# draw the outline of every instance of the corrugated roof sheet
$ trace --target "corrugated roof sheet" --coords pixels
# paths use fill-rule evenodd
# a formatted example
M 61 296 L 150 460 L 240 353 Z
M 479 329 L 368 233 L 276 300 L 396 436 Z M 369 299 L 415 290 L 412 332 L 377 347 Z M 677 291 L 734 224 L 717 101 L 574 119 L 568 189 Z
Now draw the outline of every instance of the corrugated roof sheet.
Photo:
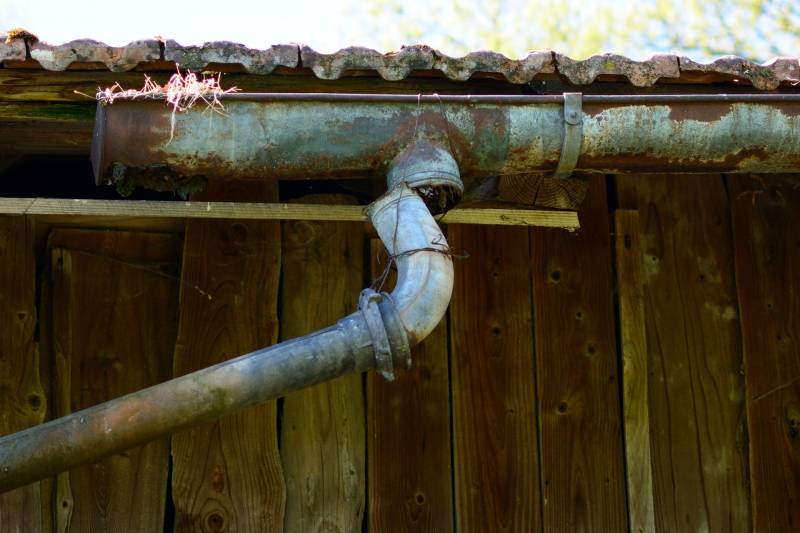
M 368 48 L 349 47 L 330 54 L 319 53 L 307 46 L 292 44 L 275 45 L 265 49 L 255 49 L 231 42 L 211 42 L 198 46 L 183 46 L 175 41 L 141 40 L 118 48 L 91 40 L 78 40 L 58 45 L 17 38 L 5 42 L 5 36 L 0 36 L 0 62 L 30 59 L 38 61 L 45 70 L 63 71 L 75 63 L 100 63 L 113 72 L 127 71 L 143 64 L 159 61 L 175 62 L 186 68 L 199 71 L 212 64 L 236 65 L 253 74 L 268 74 L 278 67 L 309 68 L 319 79 L 338 79 L 354 71 L 374 71 L 384 79 L 391 81 L 402 80 L 415 71 L 438 71 L 451 80 L 464 81 L 478 73 L 504 76 L 511 84 L 529 83 L 536 75 L 558 73 L 576 85 L 589 85 L 600 75 L 622 76 L 638 87 L 648 87 L 663 79 L 678 79 L 685 73 L 714 74 L 747 80 L 758 90 L 774 90 L 783 83 L 796 83 L 800 78 L 798 58 L 780 57 L 759 65 L 736 56 L 726 56 L 706 64 L 696 62 L 688 58 L 671 54 L 657 54 L 644 61 L 636 61 L 616 54 L 599 54 L 583 60 L 575 60 L 553 51 L 535 51 L 520 59 L 510 59 L 499 53 L 487 51 L 473 52 L 462 57 L 452 57 L 424 45 L 407 46 L 396 52 L 384 54 Z

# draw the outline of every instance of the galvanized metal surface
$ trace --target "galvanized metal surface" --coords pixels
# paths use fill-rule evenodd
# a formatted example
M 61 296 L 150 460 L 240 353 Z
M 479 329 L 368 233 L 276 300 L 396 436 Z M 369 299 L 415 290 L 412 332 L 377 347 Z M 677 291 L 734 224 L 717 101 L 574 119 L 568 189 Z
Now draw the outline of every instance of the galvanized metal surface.
M 452 193 L 458 201 L 464 193 L 464 184 L 461 180 L 461 175 L 455 160 L 446 146 L 433 144 L 422 139 L 410 144 L 391 161 L 387 175 L 388 188 L 393 189 L 397 184 L 404 183 L 415 189 L 425 188 L 438 190 L 446 196 Z M 434 213 L 442 212 L 447 205 L 442 205 L 440 209 L 435 209 Z M 445 204 L 447 198 L 443 198 Z
M 175 62 L 186 68 L 198 71 L 221 65 L 240 69 L 252 74 L 268 74 L 278 67 L 308 69 L 321 79 L 331 80 L 370 70 L 389 82 L 404 79 L 416 72 L 434 71 L 451 80 L 466 81 L 476 74 L 500 77 L 512 84 L 528 84 L 538 75 L 558 73 L 575 85 L 591 84 L 600 76 L 624 78 L 636 87 L 649 87 L 661 80 L 676 80 L 682 77 L 709 74 L 734 80 L 745 81 L 760 90 L 773 90 L 781 85 L 796 82 L 800 76 L 800 67 L 797 57 L 780 57 L 758 64 L 733 56 L 722 57 L 705 64 L 672 54 L 656 54 L 643 61 L 636 61 L 620 55 L 605 53 L 578 60 L 550 50 L 535 51 L 522 58 L 514 59 L 492 51 L 475 51 L 460 57 L 452 57 L 425 45 L 406 46 L 395 52 L 383 53 L 364 47 L 350 47 L 328 54 L 316 52 L 308 46 L 295 44 L 277 44 L 264 49 L 250 48 L 239 43 L 219 41 L 187 46 L 168 39 L 136 41 L 121 47 L 113 47 L 93 40 L 80 40 L 54 45 L 39 41 L 30 43 L 30 56 L 46 69 L 60 71 L 70 68 L 95 68 L 98 62 L 113 71 L 131 70 L 136 67 L 145 68 L 150 64 L 163 66 L 163 62 Z M 0 63 L 25 59 L 25 44 L 12 39 L 10 45 L 0 45 Z
M 224 116 L 199 107 L 176 115 L 161 101 L 120 101 L 98 108 L 93 153 L 97 179 L 121 179 L 137 176 L 164 182 L 187 176 L 249 178 L 366 177 L 384 175 L 390 161 L 408 145 L 419 138 L 450 149 L 467 184 L 481 177 L 554 170 L 560 158 L 564 137 L 563 96 L 450 97 L 401 95 L 238 95 L 226 99 Z M 792 172 L 800 168 L 800 98 L 794 95 L 704 96 L 667 95 L 640 97 L 585 97 L 583 104 L 583 140 L 575 171 L 602 172 Z
M 396 286 L 391 294 L 391 298 L 396 307 L 400 321 L 412 347 L 430 334 L 443 317 L 449 304 L 453 286 L 453 267 L 446 239 L 419 195 L 406 185 L 400 184 L 369 206 L 368 214 L 389 255 L 394 258 L 398 271 Z
M 582 125 L 583 121 L 582 102 L 582 95 L 579 93 L 566 93 L 564 96 L 564 131 L 563 142 L 559 160 L 555 171 L 553 175 L 554 178 L 563 179 L 569 177 L 574 170 L 579 156 L 582 142 Z

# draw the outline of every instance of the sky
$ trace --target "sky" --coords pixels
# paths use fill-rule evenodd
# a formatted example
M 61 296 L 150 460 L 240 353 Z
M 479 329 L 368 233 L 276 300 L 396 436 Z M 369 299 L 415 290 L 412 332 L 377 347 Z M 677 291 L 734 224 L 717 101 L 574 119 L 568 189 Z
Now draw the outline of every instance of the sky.
M 195 0 L 189 2 L 151 1 L 142 3 L 110 2 L 106 0 L 0 0 L 0 31 L 22 26 L 48 43 L 58 44 L 79 38 L 92 38 L 114 46 L 124 45 L 131 41 L 159 36 L 177 41 L 182 44 L 200 44 L 205 41 L 224 40 L 239 42 L 252 47 L 266 47 L 273 44 L 293 42 L 307 44 L 322 52 L 332 52 L 352 44 L 381 48 L 380 37 L 359 31 L 359 24 L 351 16 L 358 11 L 357 3 L 317 0 L 293 0 L 250 2 Z
M 551 48 L 577 59 L 605 51 L 618 52 L 634 59 L 644 59 L 655 52 L 683 52 L 700 61 L 731 52 L 761 62 L 775 55 L 797 56 L 800 35 L 794 28 L 800 26 L 800 0 L 625 0 L 235 0 L 149 1 L 136 3 L 102 0 L 0 0 L 0 32 L 21 26 L 51 45 L 81 38 L 92 38 L 117 47 L 135 40 L 160 37 L 188 45 L 218 40 L 238 42 L 253 48 L 265 48 L 273 44 L 296 43 L 307 44 L 319 52 L 328 53 L 356 44 L 385 52 L 421 42 L 455 57 L 476 49 L 497 50 L 511 57 L 524 57 L 530 50 Z M 652 18 L 652 8 L 671 13 L 671 24 L 660 28 Z M 775 20 L 788 13 L 789 31 L 776 27 Z M 763 12 L 754 17 L 749 5 L 760 5 Z M 685 36 L 699 36 L 705 41 L 700 45 Z M 648 37 L 636 39 L 635 33 L 645 31 Z M 673 49 L 681 42 L 684 50 Z

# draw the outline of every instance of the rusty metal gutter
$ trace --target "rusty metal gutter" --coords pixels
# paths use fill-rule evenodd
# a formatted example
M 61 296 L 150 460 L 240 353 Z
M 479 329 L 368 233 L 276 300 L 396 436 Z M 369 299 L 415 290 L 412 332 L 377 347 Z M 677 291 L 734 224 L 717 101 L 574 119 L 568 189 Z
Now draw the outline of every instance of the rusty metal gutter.
M 225 94 L 225 116 L 199 108 L 175 115 L 162 101 L 125 101 L 99 106 L 92 152 L 97 181 L 167 182 L 193 176 L 214 180 L 218 177 L 286 179 L 365 177 L 384 176 L 389 163 L 411 141 L 424 140 L 446 147 L 453 154 L 468 188 L 485 176 L 555 171 L 564 145 L 565 125 L 562 95 L 459 96 L 455 95 L 269 94 Z M 796 172 L 800 166 L 800 94 L 722 95 L 584 95 L 578 119 L 583 135 L 573 170 L 587 172 Z

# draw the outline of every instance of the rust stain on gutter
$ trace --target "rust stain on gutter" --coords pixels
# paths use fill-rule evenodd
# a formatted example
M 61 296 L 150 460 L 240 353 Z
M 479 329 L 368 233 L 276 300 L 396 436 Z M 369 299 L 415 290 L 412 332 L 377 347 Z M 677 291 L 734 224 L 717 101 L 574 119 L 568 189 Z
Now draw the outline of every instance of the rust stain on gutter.
M 385 96 L 332 95 L 252 96 L 225 100 L 225 116 L 198 109 L 172 115 L 170 108 L 160 101 L 118 101 L 99 112 L 92 155 L 97 178 L 115 180 L 114 168 L 145 169 L 139 176 L 169 187 L 181 184 L 179 176 L 201 179 L 239 178 L 284 179 L 374 177 L 383 175 L 389 162 L 409 143 L 422 139 L 452 151 L 468 187 L 473 180 L 495 175 L 554 170 L 558 162 L 564 133 L 563 108 L 551 98 L 539 102 L 536 97 L 468 99 Z M 755 100 L 746 96 L 739 102 L 733 97 L 696 99 L 652 97 L 653 102 L 616 98 L 586 101 L 583 112 L 583 138 L 577 172 L 791 172 L 800 168 L 800 99 L 775 98 Z
M 714 122 L 731 113 L 732 109 L 732 104 L 726 103 L 698 103 L 700 104 L 669 105 L 670 110 L 668 115 L 669 119 L 677 121 L 690 120 L 709 123 Z
M 768 162 L 769 158 L 767 150 L 763 147 L 756 147 L 742 150 L 726 156 L 720 160 L 682 160 L 678 157 L 671 158 L 649 153 L 621 153 L 610 156 L 581 156 L 578 163 L 579 167 L 590 167 L 606 173 L 631 172 L 625 162 L 635 157 L 646 158 L 648 162 L 644 173 L 674 173 L 677 166 L 682 173 L 704 173 L 749 171 L 759 163 Z M 796 158 L 793 163 L 800 168 L 800 158 Z

